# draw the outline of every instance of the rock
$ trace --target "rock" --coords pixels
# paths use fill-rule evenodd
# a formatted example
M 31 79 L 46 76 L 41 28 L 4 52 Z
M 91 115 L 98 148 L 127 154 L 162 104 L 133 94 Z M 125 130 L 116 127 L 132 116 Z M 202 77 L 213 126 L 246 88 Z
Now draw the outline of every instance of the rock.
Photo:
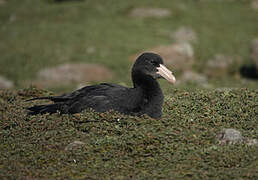
M 239 71 L 240 65 L 240 59 L 236 58 L 237 59 L 233 59 L 233 57 L 224 55 L 222 54 L 216 54 L 215 57 L 207 61 L 204 72 L 208 77 L 213 77 L 217 78 L 219 77 L 223 77 L 227 75 L 231 75 Z
M 163 59 L 166 66 L 171 67 L 171 70 L 178 71 L 184 71 L 190 69 L 191 69 L 192 66 L 194 62 L 194 51 L 190 43 L 175 43 L 175 44 L 164 46 L 158 46 L 148 50 L 145 52 L 153 52 L 159 54 Z M 142 53 L 142 52 L 138 54 L 133 56 L 129 59 L 134 60 Z
M 258 0 L 253 0 L 251 3 L 251 7 L 255 10 L 258 10 Z
M 219 143 L 219 145 L 227 145 L 242 144 L 246 144 L 250 146 L 257 145 L 258 145 L 258 140 L 256 139 L 250 139 L 242 136 L 242 133 L 240 131 L 230 128 L 226 129 L 224 129 L 220 132 L 218 133 L 216 137 Z
M 1 76 L 0 77 L 0 89 L 8 89 L 13 87 L 14 86 L 12 81 L 9 80 Z
M 87 48 L 86 51 L 88 54 L 92 54 L 96 52 L 96 48 L 92 46 L 91 46 Z
M 224 129 L 217 135 L 217 139 L 220 145 L 224 145 L 228 144 L 230 145 L 234 144 L 241 143 L 245 140 L 244 139 L 240 131 L 234 129 L 228 128 L 230 129 Z
M 258 38 L 256 39 L 254 39 L 251 46 L 251 60 L 252 58 L 254 65 L 255 63 L 255 65 L 258 72 Z
M 6 4 L 6 0 L 0 0 L 0 6 L 4 6 Z
M 254 145 L 258 145 L 258 140 L 256 139 L 246 139 L 246 144 L 250 146 Z
M 181 79 L 181 81 L 186 82 L 194 82 L 200 84 L 206 84 L 207 82 L 207 77 L 204 75 L 191 71 L 186 71 L 182 74 Z
M 66 146 L 65 149 L 67 151 L 71 151 L 75 149 L 79 149 L 79 148 L 86 143 L 79 141 L 75 141 L 71 143 Z
M 192 28 L 182 27 L 181 27 L 173 33 L 171 34 L 171 38 L 175 40 L 177 42 L 189 42 L 189 43 L 191 42 L 196 43 L 198 40 L 196 33 L 194 32 Z
M 16 14 L 12 14 L 9 18 L 9 23 L 12 23 L 16 21 L 17 19 L 17 18 Z
M 225 92 L 223 93 L 227 94 L 233 90 L 234 90 L 234 88 L 226 87 L 221 87 L 219 88 L 215 88 L 214 90 L 218 92 Z
M 56 67 L 48 68 L 44 69 L 39 72 L 37 76 L 38 76 L 37 80 L 34 84 L 39 86 L 48 87 L 53 87 L 71 84 L 72 83 L 82 83 L 96 81 L 101 81 L 112 77 L 112 73 L 110 70 L 103 66 L 95 64 L 63 64 L 61 65 Z
M 129 14 L 130 16 L 135 17 L 145 18 L 146 17 L 153 17 L 160 18 L 169 16 L 172 13 L 169 10 L 161 8 L 136 8 L 132 10 Z

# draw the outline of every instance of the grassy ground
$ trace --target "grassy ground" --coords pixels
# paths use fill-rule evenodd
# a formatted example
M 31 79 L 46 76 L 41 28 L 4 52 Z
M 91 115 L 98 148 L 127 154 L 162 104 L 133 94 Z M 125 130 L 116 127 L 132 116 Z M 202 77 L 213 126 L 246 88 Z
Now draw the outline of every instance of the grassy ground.
M 250 63 L 250 43 L 252 39 L 258 36 L 258 12 L 251 9 L 250 1 L 236 1 L 183 0 L 166 0 L 156 1 L 144 0 L 140 1 L 134 0 L 129 1 L 105 0 L 86 0 L 82 2 L 77 1 L 62 3 L 51 3 L 51 0 L 10 0 L 4 5 L 0 6 L 0 49 L 1 55 L 0 66 L 5 68 L 0 68 L 0 74 L 14 81 L 17 87 L 24 87 L 24 81 L 30 81 L 41 68 L 69 62 L 90 62 L 104 64 L 113 70 L 117 76 L 112 81 L 130 83 L 130 76 L 126 76 L 129 72 L 131 64 L 128 60 L 131 55 L 155 46 L 174 43 L 170 37 L 171 33 L 181 26 L 191 27 L 197 33 L 198 41 L 194 46 L 197 69 L 202 69 L 203 62 L 215 56 L 215 54 L 220 53 L 232 56 L 240 56 L 243 63 Z M 165 8 L 171 11 L 171 16 L 164 18 L 135 18 L 128 16 L 129 12 L 136 7 L 154 7 Z M 95 48 L 95 53 L 87 53 L 87 48 Z
M 253 38 L 258 37 L 258 12 L 251 9 L 249 0 L 226 0 L 222 1 L 200 0 L 140 0 L 121 1 L 115 0 L 88 0 L 77 2 L 54 3 L 50 0 L 8 0 L 4 5 L 0 5 L 0 74 L 15 82 L 17 90 L 0 91 L 0 179 L 105 179 L 109 178 L 124 179 L 134 178 L 142 179 L 161 178 L 178 179 L 183 178 L 206 179 L 210 178 L 219 179 L 258 179 L 258 148 L 244 145 L 219 146 L 214 136 L 223 128 L 234 128 L 240 130 L 244 136 L 258 139 L 257 123 L 258 111 L 258 83 L 237 77 L 226 77 L 222 79 L 211 80 L 212 88 L 227 87 L 223 89 L 193 90 L 197 85 L 193 84 L 183 85 L 176 88 L 169 86 L 164 82 L 160 82 L 165 92 L 164 117 L 159 120 L 154 120 L 147 117 L 136 117 L 126 116 L 112 112 L 101 114 L 89 111 L 73 116 L 55 114 L 28 117 L 24 108 L 33 105 L 23 101 L 29 97 L 49 94 L 49 91 L 30 88 L 26 89 L 27 82 L 32 80 L 41 68 L 69 62 L 82 62 L 103 64 L 112 69 L 117 76 L 111 81 L 131 85 L 129 71 L 131 64 L 129 57 L 138 52 L 155 46 L 172 43 L 170 33 L 182 26 L 191 27 L 196 31 L 198 38 L 198 43 L 194 44 L 196 64 L 196 70 L 202 70 L 204 62 L 219 52 L 231 56 L 239 56 L 243 64 L 250 64 L 250 43 Z M 164 18 L 149 18 L 145 19 L 129 17 L 128 14 L 134 7 L 147 7 L 165 8 L 171 10 L 171 16 Z M 73 151 L 65 151 L 68 144 L 76 140 L 86 143 Z M 87 48 L 94 48 L 95 52 L 91 53 L 87 52 Z M 57 92 L 64 92 L 64 88 L 58 88 Z M 67 90 L 75 88 L 71 86 Z
M 166 99 L 163 119 L 156 120 L 146 117 L 140 117 L 126 116 L 112 112 L 100 114 L 91 111 L 87 111 L 79 115 L 48 115 L 27 116 L 23 107 L 31 105 L 23 101 L 33 95 L 45 95 L 45 91 L 34 89 L 27 89 L 16 92 L 10 91 L 1 91 L 0 112 L 2 113 L 0 125 L 1 138 L 0 149 L 0 177 L 8 179 L 32 179 L 36 178 L 51 179 L 105 179 L 109 178 L 122 179 L 134 178 L 144 179 L 167 178 L 171 179 L 182 178 L 207 179 L 211 178 L 218 179 L 258 179 L 258 153 L 257 146 L 238 145 L 224 146 L 219 146 L 215 136 L 223 128 L 233 128 L 241 130 L 244 136 L 252 138 L 258 138 L 257 123 L 258 90 L 241 89 L 220 91 L 208 91 L 191 92 L 174 89 Z M 81 141 L 85 144 L 70 151 L 65 151 L 66 146 L 73 141 Z

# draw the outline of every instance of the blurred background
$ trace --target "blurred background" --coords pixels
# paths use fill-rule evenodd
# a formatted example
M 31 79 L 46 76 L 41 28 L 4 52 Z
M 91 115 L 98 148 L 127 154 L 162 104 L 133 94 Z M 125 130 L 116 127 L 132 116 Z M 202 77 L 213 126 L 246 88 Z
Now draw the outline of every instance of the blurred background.
M 51 90 L 57 92 L 64 92 L 76 89 L 82 86 L 102 82 L 111 82 L 131 86 L 130 68 L 139 54 L 146 51 L 158 53 L 164 58 L 166 64 L 174 73 L 178 81 L 175 86 L 178 88 L 189 89 L 238 88 L 236 87 L 258 88 L 258 0 L 132 0 L 128 1 L 116 0 L 0 0 L 0 89 L 12 89 L 25 88 L 32 85 L 37 87 Z M 160 82 L 166 91 L 172 87 L 164 81 Z

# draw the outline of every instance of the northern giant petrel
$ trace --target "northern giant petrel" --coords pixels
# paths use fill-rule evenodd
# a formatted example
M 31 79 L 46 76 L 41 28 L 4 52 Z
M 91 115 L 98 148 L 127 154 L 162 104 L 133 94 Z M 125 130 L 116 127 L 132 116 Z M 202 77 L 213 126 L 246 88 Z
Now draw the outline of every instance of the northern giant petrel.
M 39 105 L 28 108 L 30 116 L 31 115 L 49 113 L 51 114 L 57 112 L 68 114 L 72 114 L 81 112 L 87 108 L 91 108 L 98 112 L 104 112 L 112 109 L 121 113 L 139 116 L 145 114 L 153 118 L 160 118 L 162 115 L 162 106 L 164 97 L 157 79 L 163 77 L 171 83 L 175 83 L 176 80 L 171 71 L 170 71 L 164 66 L 162 58 L 158 54 L 150 53 L 144 53 L 138 57 L 133 66 L 131 71 L 131 75 L 134 87 L 130 88 L 115 84 L 103 83 L 97 85 L 87 86 L 77 90 L 69 94 L 59 96 L 41 97 L 37 97 L 29 100 L 49 99 L 54 102 L 53 104 Z

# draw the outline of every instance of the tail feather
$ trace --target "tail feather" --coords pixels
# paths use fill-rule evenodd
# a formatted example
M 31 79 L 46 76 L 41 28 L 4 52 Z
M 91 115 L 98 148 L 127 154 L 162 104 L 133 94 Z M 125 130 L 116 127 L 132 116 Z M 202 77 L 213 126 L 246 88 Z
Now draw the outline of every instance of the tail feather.
M 27 108 L 30 112 L 27 113 L 30 115 L 43 114 L 48 113 L 52 114 L 58 112 L 56 111 L 60 110 L 60 108 L 59 104 L 51 104 L 47 105 L 38 105 Z
M 44 100 L 42 99 L 50 100 L 54 102 L 62 102 L 72 99 L 68 97 L 58 96 L 48 96 L 46 97 L 38 97 L 26 100 L 26 102 L 30 101 L 39 100 Z
M 47 99 L 51 100 L 52 97 L 50 96 L 48 97 L 37 97 L 26 100 L 26 102 L 37 100 Z

